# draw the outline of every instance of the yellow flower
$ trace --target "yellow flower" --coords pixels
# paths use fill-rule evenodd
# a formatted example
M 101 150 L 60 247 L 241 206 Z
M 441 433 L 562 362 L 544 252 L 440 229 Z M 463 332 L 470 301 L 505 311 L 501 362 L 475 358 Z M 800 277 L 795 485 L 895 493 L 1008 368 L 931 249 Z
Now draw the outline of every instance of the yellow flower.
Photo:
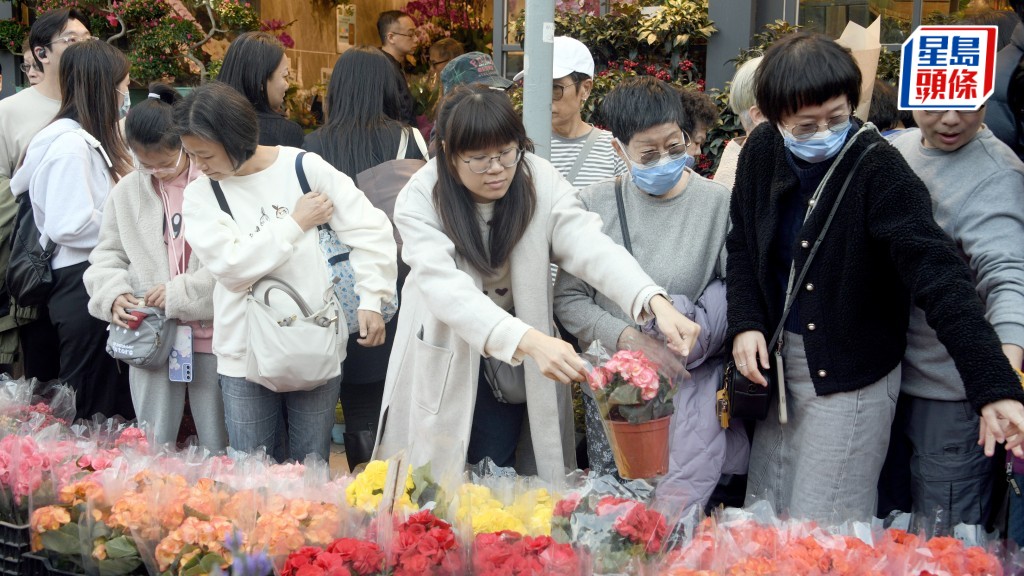
M 525 527 L 522 521 L 506 510 L 500 509 L 486 509 L 474 512 L 471 519 L 474 534 L 490 533 L 508 530 L 514 531 L 521 534 L 525 532 Z
M 371 461 L 366 467 L 346 488 L 346 500 L 350 506 L 368 513 L 374 513 L 382 501 L 387 477 L 388 461 Z M 416 489 L 412 480 L 411 467 L 405 481 L 405 492 L 396 505 L 404 507 L 414 508 L 409 495 Z

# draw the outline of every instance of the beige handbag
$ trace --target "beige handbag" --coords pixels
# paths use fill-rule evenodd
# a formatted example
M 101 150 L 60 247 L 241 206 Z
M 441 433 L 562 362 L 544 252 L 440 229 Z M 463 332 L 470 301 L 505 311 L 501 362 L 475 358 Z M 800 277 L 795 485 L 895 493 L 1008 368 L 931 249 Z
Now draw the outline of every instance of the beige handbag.
M 251 287 L 246 300 L 246 317 L 248 325 L 248 346 L 246 379 L 279 393 L 311 390 L 340 375 L 342 358 L 340 352 L 344 347 L 339 328 L 341 309 L 332 285 L 324 292 L 324 306 L 314 312 L 300 295 L 287 283 L 275 277 L 266 276 Z M 270 304 L 270 293 L 278 289 L 292 299 L 299 308 L 301 316 L 275 310 Z M 267 285 L 262 301 L 254 294 L 256 286 Z

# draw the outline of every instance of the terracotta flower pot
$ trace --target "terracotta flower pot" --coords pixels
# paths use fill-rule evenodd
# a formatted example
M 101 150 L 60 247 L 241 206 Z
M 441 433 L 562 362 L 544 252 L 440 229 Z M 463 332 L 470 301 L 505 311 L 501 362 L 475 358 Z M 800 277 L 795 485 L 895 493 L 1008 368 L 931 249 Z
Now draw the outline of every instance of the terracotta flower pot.
M 672 417 L 665 417 L 640 424 L 616 421 L 607 421 L 606 423 L 616 464 L 622 477 L 629 479 L 649 478 L 665 474 L 668 470 L 669 442 L 669 424 Z

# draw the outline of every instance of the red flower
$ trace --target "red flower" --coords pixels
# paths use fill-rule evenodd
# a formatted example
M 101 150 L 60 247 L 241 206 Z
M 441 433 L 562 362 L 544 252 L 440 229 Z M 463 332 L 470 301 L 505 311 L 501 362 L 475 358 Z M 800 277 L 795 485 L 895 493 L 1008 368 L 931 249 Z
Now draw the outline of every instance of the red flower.
M 369 576 L 383 571 L 385 556 L 377 544 L 361 540 L 348 538 L 334 540 L 327 548 L 327 552 L 337 555 L 349 564 L 348 568 L 359 576 Z
M 553 516 L 558 517 L 563 517 L 568 518 L 577 508 L 581 499 L 581 494 L 573 493 L 558 501 L 555 506 L 553 512 Z
M 627 512 L 616 519 L 613 527 L 618 534 L 635 544 L 643 544 L 646 554 L 654 554 L 661 550 L 664 539 L 668 534 L 667 523 L 664 516 L 658 512 L 648 509 L 643 505 L 638 503 Z
M 621 507 L 628 504 L 631 507 L 639 503 L 629 499 L 607 496 L 599 500 L 595 509 L 595 513 L 599 516 L 624 512 L 626 509 Z

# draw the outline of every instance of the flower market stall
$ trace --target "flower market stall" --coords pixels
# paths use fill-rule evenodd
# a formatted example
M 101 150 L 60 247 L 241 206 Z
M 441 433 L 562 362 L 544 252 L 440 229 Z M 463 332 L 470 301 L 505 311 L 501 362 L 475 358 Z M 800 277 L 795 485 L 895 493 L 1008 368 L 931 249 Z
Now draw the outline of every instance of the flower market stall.
M 777 517 L 764 502 L 745 510 L 727 509 L 707 518 L 695 511 L 665 509 L 648 481 L 594 477 L 577 470 L 556 486 L 483 463 L 454 478 L 434 478 L 429 465 L 413 470 L 397 458 L 371 462 L 357 474 L 332 475 L 326 463 L 310 459 L 301 464 L 276 464 L 264 454 L 210 455 L 199 449 L 171 450 L 150 445 L 143 426 L 117 421 L 68 423 L 70 392 L 11 380 L 0 384 L 0 573 L 15 575 L 55 574 L 196 576 L 206 574 L 309 576 L 328 575 L 532 575 L 655 574 L 682 575 L 805 574 L 895 575 L 900 574 L 1014 574 L 1015 557 L 969 530 L 966 541 L 948 537 L 927 538 L 876 522 L 827 527 Z M 618 362 L 642 362 L 631 356 Z

